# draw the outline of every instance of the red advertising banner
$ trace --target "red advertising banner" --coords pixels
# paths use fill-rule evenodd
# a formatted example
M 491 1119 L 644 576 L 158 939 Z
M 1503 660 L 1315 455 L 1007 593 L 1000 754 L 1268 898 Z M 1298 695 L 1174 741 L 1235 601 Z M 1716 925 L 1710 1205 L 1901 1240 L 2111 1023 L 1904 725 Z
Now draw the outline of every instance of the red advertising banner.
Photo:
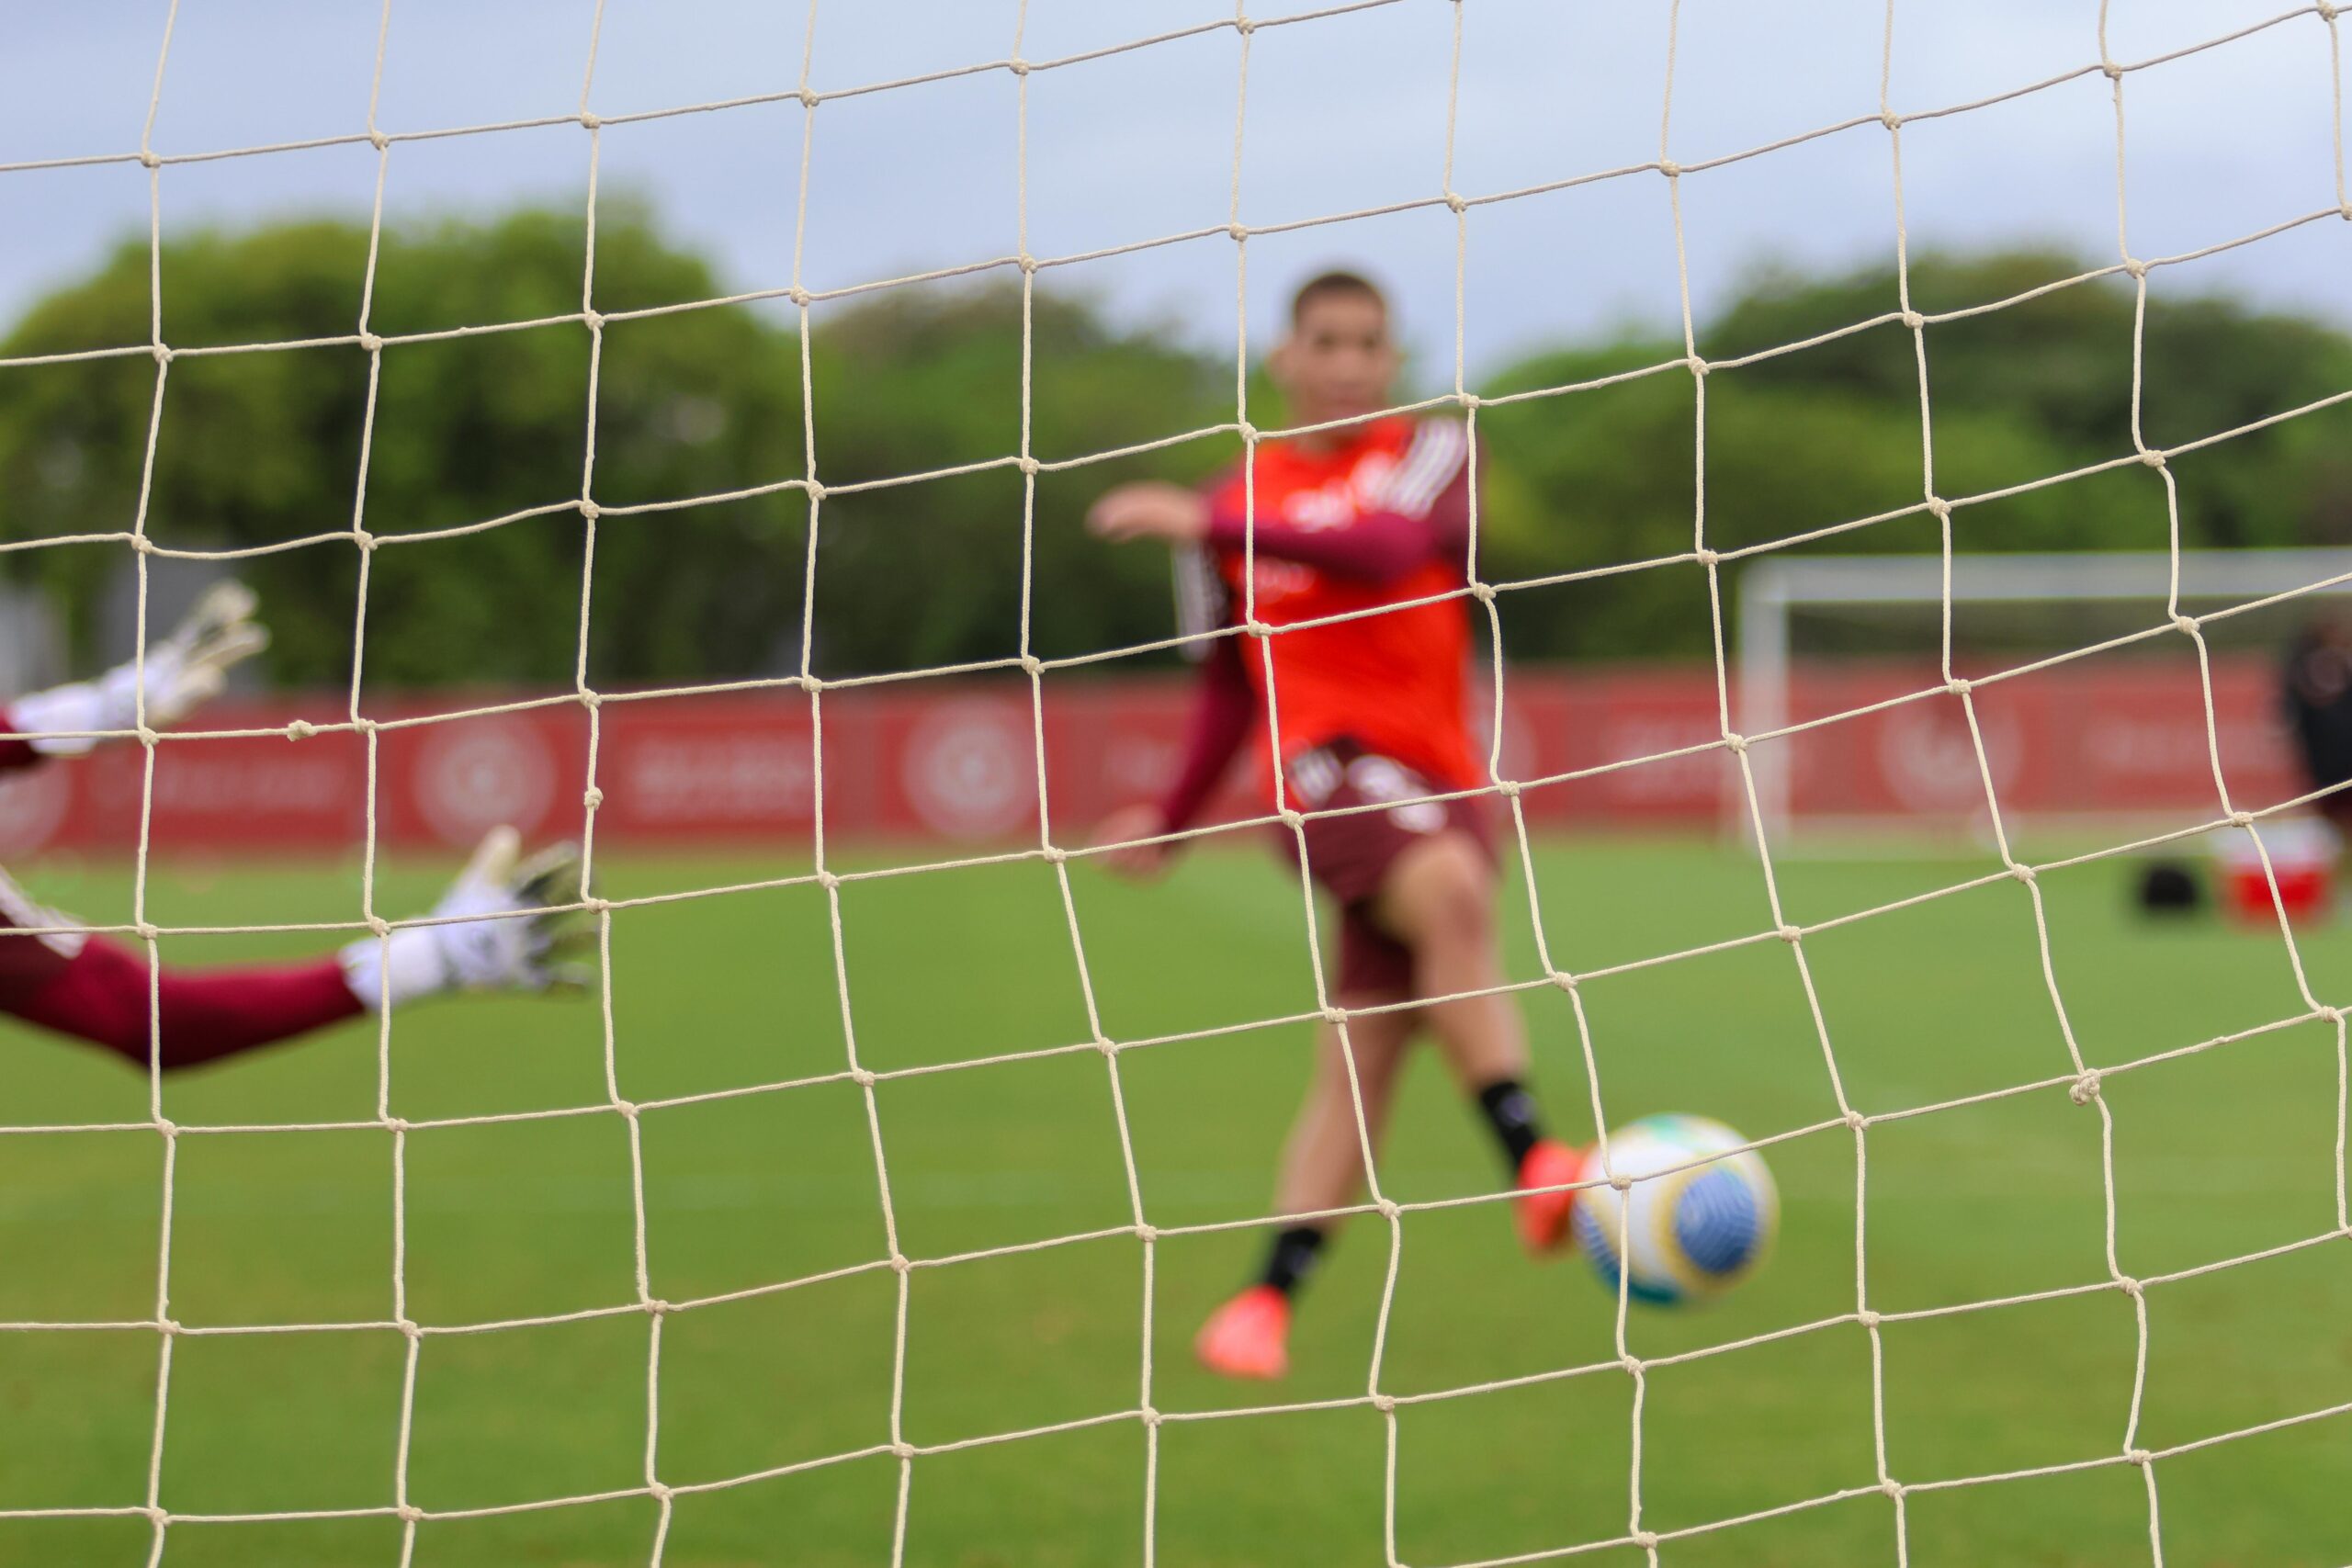
M 820 813 L 817 718 L 805 694 L 784 691 L 604 701 L 594 717 L 573 703 L 438 720 L 512 695 L 456 692 L 370 715 L 388 725 L 370 738 L 350 733 L 166 740 L 155 749 L 151 793 L 144 752 L 122 742 L 0 778 L 0 854 L 55 848 L 127 852 L 139 842 L 143 801 L 154 852 L 340 851 L 364 842 L 371 815 L 381 845 L 460 847 L 503 821 L 536 838 L 580 832 L 593 776 L 600 844 L 807 846 Z M 1026 682 L 917 682 L 827 692 L 822 700 L 822 812 L 829 837 L 1002 844 L 1035 833 L 1040 728 Z M 2005 813 L 2210 818 L 2220 811 L 2202 686 L 2193 661 L 2143 659 L 2079 661 L 1974 689 L 1987 763 Z M 1741 799 L 1736 761 L 1721 747 L 1672 755 L 1719 738 L 1718 698 L 1711 670 L 1673 667 L 1512 671 L 1503 720 L 1503 771 L 1521 780 L 1585 775 L 1526 791 L 1530 818 L 1550 826 L 1705 826 Z M 1962 705 L 1923 666 L 1856 663 L 1799 670 L 1788 697 L 1793 725 L 1925 692 L 1927 696 L 1756 745 L 1751 760 L 1785 781 L 1792 818 L 1898 821 L 1981 813 L 1984 794 Z M 1069 840 L 1114 807 L 1156 794 L 1181 761 L 1189 683 L 1176 675 L 1114 680 L 1047 677 L 1042 700 L 1044 770 L 1057 837 Z M 2255 808 L 2301 791 L 2263 660 L 2215 665 L 2213 736 L 2234 804 Z M 309 696 L 208 708 L 209 728 L 263 728 L 332 718 L 334 701 Z M 1265 811 L 1255 763 L 1239 764 L 1213 810 L 1229 817 Z

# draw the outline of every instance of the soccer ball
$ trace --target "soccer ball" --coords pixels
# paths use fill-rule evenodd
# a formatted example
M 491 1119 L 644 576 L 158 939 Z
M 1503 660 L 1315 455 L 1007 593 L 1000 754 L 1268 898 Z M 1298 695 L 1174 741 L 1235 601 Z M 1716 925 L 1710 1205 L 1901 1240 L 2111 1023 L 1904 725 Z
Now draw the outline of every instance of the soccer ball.
M 1704 1300 L 1724 1291 L 1753 1270 L 1769 1251 L 1778 1226 L 1778 1195 L 1767 1165 L 1743 1136 L 1723 1123 L 1702 1117 L 1663 1113 L 1637 1120 L 1609 1136 L 1609 1167 L 1615 1174 L 1634 1179 L 1624 1191 L 1603 1185 L 1580 1191 L 1573 1223 L 1579 1246 L 1612 1292 L 1620 1282 L 1620 1234 L 1626 1235 L 1632 1264 L 1625 1288 L 1632 1298 L 1660 1305 Z M 1601 1175 L 1596 1150 L 1587 1175 Z M 1629 1226 L 1621 1233 L 1621 1217 L 1630 1207 Z

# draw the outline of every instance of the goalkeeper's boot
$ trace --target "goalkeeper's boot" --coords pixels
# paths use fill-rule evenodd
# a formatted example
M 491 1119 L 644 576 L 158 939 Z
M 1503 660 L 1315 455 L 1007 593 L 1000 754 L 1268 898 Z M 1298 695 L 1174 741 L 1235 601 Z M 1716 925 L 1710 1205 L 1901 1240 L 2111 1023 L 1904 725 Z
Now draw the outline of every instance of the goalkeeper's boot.
M 588 896 L 577 845 L 557 844 L 519 864 L 519 837 L 511 827 L 500 827 L 486 835 L 470 861 L 431 912 L 432 923 L 399 927 L 381 938 L 370 936 L 349 944 L 341 954 L 347 981 L 367 1006 L 393 1005 L 454 991 L 503 989 L 533 991 L 582 987 L 591 978 L 587 966 L 563 961 L 593 939 L 593 917 L 581 906 Z
M 1531 1254 L 1542 1255 L 1558 1250 L 1567 1239 L 1575 1207 L 1576 1191 L 1557 1190 L 1523 1190 L 1514 1201 L 1516 1224 L 1522 1244 Z M 1585 1156 L 1569 1145 L 1546 1138 L 1531 1147 L 1518 1168 L 1516 1186 L 1521 1189 L 1558 1189 L 1582 1179 Z
M 1274 1286 L 1261 1283 L 1246 1289 L 1216 1310 L 1204 1325 L 1194 1341 L 1195 1357 L 1210 1371 L 1232 1378 L 1265 1381 L 1282 1378 L 1287 1371 L 1286 1344 L 1291 1314 L 1289 1297 Z

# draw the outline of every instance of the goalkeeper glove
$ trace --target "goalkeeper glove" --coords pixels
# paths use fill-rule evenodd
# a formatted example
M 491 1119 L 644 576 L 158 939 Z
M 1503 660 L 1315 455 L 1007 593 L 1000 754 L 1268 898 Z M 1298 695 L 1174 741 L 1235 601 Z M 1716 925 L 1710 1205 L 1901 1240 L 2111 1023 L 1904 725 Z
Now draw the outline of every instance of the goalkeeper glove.
M 141 660 L 122 664 L 93 681 L 76 682 L 21 697 L 8 705 L 9 721 L 35 750 L 50 755 L 80 755 L 91 750 L 101 732 L 131 730 L 140 723 L 139 692 L 144 673 L 145 723 L 151 728 L 166 728 L 222 690 L 227 670 L 267 647 L 268 631 L 252 618 L 257 602 L 252 591 L 240 582 L 226 581 L 210 588 L 170 636 L 148 646 Z
M 518 865 L 519 838 L 513 827 L 500 827 L 488 833 L 463 871 L 431 912 L 437 923 L 401 928 L 350 943 L 339 954 L 347 984 L 362 1003 L 373 1009 L 458 990 L 582 988 L 592 976 L 588 965 L 560 961 L 590 941 L 593 917 L 578 906 L 588 897 L 577 845 L 558 843 Z

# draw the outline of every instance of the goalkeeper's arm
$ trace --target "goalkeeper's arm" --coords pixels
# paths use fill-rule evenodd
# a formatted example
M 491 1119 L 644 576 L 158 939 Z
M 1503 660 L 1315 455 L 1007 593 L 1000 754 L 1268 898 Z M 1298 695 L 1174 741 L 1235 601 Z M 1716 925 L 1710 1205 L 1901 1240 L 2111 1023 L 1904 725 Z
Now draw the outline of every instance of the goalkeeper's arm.
M 141 660 L 126 662 L 95 678 L 17 697 L 0 717 L 0 769 L 28 767 L 48 757 L 81 755 L 107 735 L 134 731 L 142 721 L 150 728 L 166 728 L 222 690 L 228 670 L 268 646 L 267 630 L 254 618 L 256 598 L 243 583 L 230 581 L 211 588 L 171 635 L 148 646 Z

